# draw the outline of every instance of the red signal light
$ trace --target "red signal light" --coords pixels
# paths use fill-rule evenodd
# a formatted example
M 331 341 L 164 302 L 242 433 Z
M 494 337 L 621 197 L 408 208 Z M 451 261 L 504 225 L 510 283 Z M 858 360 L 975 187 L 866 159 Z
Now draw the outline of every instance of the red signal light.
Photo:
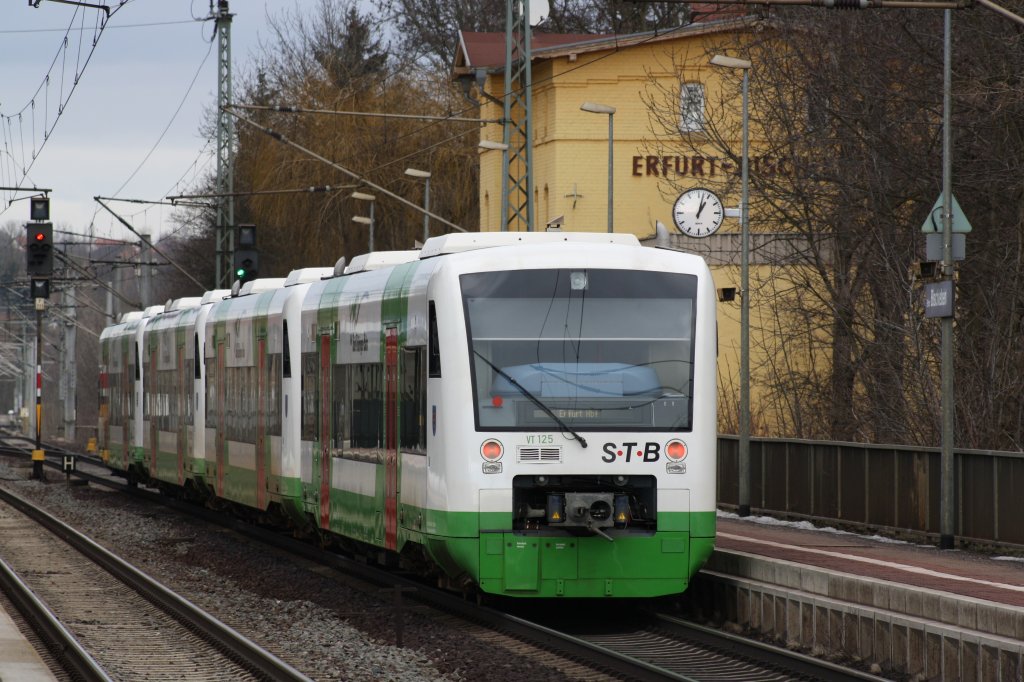
M 43 241 L 45 239 L 45 235 L 41 232 L 36 232 L 34 237 L 37 242 L 39 241 Z

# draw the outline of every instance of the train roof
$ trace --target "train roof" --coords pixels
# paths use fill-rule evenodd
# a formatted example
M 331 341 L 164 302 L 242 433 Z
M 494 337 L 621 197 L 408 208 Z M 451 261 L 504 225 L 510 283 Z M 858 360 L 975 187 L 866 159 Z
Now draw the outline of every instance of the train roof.
M 152 317 L 164 311 L 165 307 L 164 305 L 153 305 L 145 308 L 142 314 L 142 318 L 147 318 Z
M 118 323 L 124 323 L 132 321 L 139 320 L 143 318 L 143 311 L 129 311 L 121 314 Z
M 200 306 L 202 303 L 202 297 L 184 297 L 178 299 L 168 300 L 163 312 L 172 312 Z
M 503 246 L 535 244 L 551 244 L 564 242 L 597 244 L 606 243 L 640 247 L 640 243 L 635 235 L 622 233 L 562 232 L 486 232 L 468 233 L 453 233 L 430 238 L 425 243 L 419 253 L 421 259 L 479 249 Z
M 334 276 L 334 268 L 313 267 L 292 270 L 284 282 L 284 286 L 287 287 L 303 283 L 313 282 Z
M 285 285 L 285 278 L 261 278 L 263 279 L 252 280 L 242 285 L 238 295 L 241 296 L 262 293 L 280 288 Z
M 345 275 L 351 274 L 404 264 L 419 259 L 421 251 L 416 250 L 398 250 L 394 251 L 377 251 L 360 255 L 353 258 L 352 262 L 343 270 Z
M 205 292 L 201 298 L 201 304 L 203 305 L 221 300 L 230 296 L 232 291 L 225 289 L 217 289 Z

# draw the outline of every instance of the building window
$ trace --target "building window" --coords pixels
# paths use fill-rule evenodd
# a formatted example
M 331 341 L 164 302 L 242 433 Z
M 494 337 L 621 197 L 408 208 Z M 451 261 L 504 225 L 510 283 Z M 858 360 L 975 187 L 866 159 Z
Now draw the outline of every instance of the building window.
M 680 94 L 680 132 L 686 133 L 703 131 L 704 127 L 705 113 L 704 86 L 699 83 L 682 83 Z

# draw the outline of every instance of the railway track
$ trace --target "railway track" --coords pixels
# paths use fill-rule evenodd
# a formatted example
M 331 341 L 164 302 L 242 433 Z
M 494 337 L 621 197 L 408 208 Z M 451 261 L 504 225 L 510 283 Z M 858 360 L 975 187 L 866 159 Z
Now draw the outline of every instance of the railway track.
M 695 624 L 667 614 L 650 612 L 638 617 L 644 624 L 630 629 L 623 628 L 601 633 L 579 633 L 580 638 L 592 643 L 650 663 L 677 675 L 682 679 L 704 682 L 783 682 L 791 680 L 810 680 L 821 682 L 879 681 L 884 679 L 784 649 Z
M 4 586 L 19 608 L 32 604 L 30 620 L 44 623 L 41 636 L 78 677 L 90 680 L 260 680 L 309 680 L 286 664 L 255 645 L 91 541 L 19 497 L 0 489 L 0 555 L 3 559 Z
M 522 617 L 515 606 L 501 610 L 480 606 L 448 591 L 437 590 L 418 581 L 356 561 L 284 535 L 242 523 L 206 509 L 121 483 L 106 474 L 104 466 L 92 471 L 91 460 L 82 459 L 84 465 L 75 476 L 157 502 L 221 526 L 225 526 L 258 541 L 364 581 L 370 590 L 392 589 L 395 593 L 394 622 L 401 623 L 402 600 L 420 602 L 522 643 L 522 656 L 537 655 L 539 651 L 565 662 L 560 668 L 572 671 L 571 676 L 588 677 L 580 671 L 592 670 L 596 680 L 605 675 L 620 679 L 651 680 L 815 680 L 836 681 L 881 679 L 790 651 L 685 622 L 671 616 L 647 613 L 619 618 L 620 625 L 597 633 L 541 615 Z M 601 602 L 605 621 L 621 613 L 634 614 L 630 608 L 616 602 Z

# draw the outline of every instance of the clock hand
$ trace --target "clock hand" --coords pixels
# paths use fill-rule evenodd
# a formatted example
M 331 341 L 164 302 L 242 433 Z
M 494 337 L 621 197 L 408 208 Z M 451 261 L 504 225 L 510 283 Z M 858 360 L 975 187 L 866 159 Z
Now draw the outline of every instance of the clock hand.
M 699 205 L 698 210 L 696 214 L 696 218 L 700 219 L 699 218 L 705 206 L 706 202 L 706 198 L 702 198 L 702 199 Z

